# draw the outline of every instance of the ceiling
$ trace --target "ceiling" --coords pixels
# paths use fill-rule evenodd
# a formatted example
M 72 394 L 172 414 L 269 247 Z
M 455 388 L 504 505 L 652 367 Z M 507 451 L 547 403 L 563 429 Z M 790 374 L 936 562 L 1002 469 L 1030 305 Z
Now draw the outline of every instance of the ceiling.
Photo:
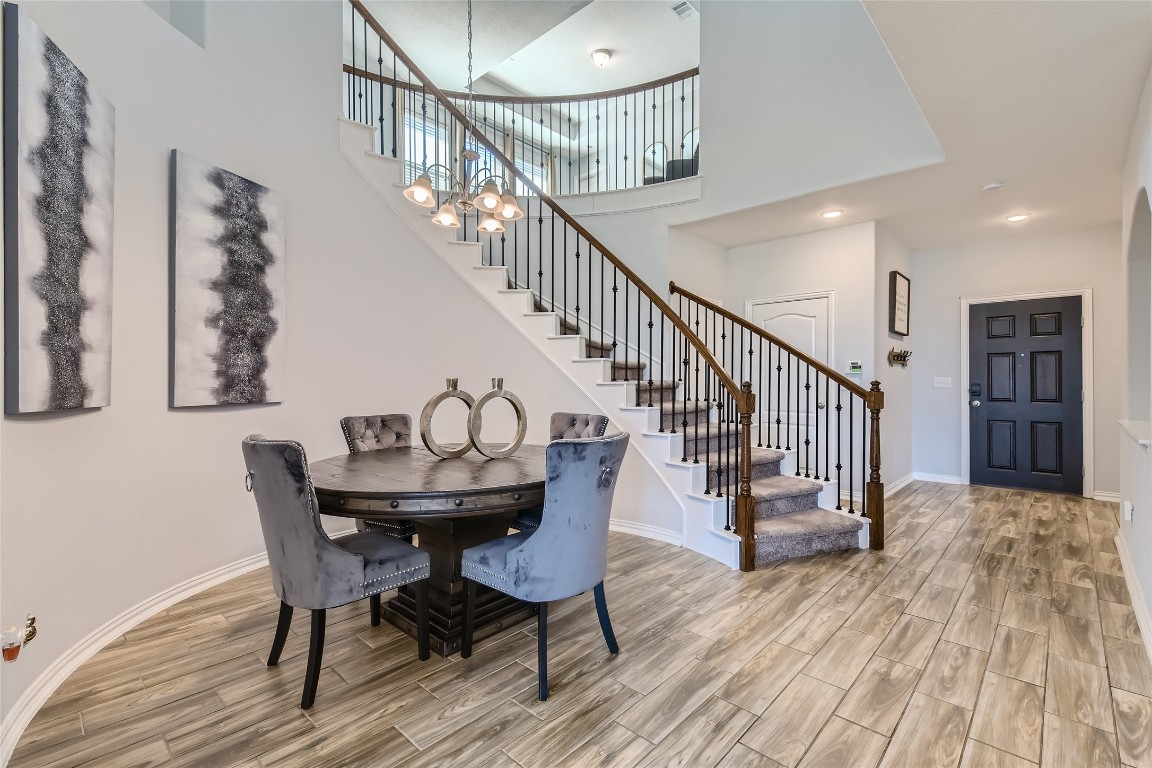
M 634 85 L 694 67 L 699 63 L 699 14 L 682 19 L 670 9 L 679 0 L 475 0 L 473 7 L 473 75 L 478 92 L 548 95 L 586 93 Z M 466 3 L 459 0 L 366 0 L 365 5 L 402 47 L 439 87 L 449 90 L 466 89 Z M 593 49 L 609 48 L 614 53 L 607 67 L 596 67 L 590 58 Z M 352 61 L 353 50 L 349 40 L 351 14 L 346 10 L 345 60 Z M 363 61 L 362 43 L 356 42 L 356 61 Z M 377 54 L 373 49 L 368 55 L 374 60 Z
M 946 154 L 943 163 L 684 224 L 690 232 L 730 247 L 875 219 L 915 249 L 1023 234 L 1041 234 L 1120 220 L 1121 174 L 1142 88 L 1152 63 L 1152 2 L 1118 0 L 1011 2 L 892 0 L 866 0 L 866 8 Z M 847 213 L 833 224 L 819 218 L 820 210 L 843 209 Z M 1002 217 L 1023 210 L 1034 215 L 1022 224 L 1008 224 Z M 981 185 L 992 179 L 1003 180 L 1003 190 L 983 193 Z

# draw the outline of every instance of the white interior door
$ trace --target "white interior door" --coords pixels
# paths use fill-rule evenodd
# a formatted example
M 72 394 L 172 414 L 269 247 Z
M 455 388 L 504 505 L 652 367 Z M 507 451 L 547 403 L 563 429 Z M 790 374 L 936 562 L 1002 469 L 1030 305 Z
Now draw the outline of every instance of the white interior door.
M 762 391 L 757 403 L 767 444 L 797 450 L 797 465 L 802 469 L 810 463 L 814 468 L 818 462 L 814 454 L 805 459 L 803 444 L 806 437 L 810 447 L 834 437 L 834 426 L 825 423 L 829 413 L 826 409 L 824 385 L 803 365 L 798 372 L 795 358 L 789 362 L 788 355 L 765 350 L 761 373 L 765 380 L 762 386 L 758 383 L 753 391 Z M 830 324 L 831 301 L 828 295 L 795 298 L 785 297 L 749 302 L 748 317 L 754 324 L 798 350 L 827 365 L 831 352 Z M 814 385 L 811 391 L 804 389 L 806 382 Z M 778 362 L 783 370 L 777 371 Z

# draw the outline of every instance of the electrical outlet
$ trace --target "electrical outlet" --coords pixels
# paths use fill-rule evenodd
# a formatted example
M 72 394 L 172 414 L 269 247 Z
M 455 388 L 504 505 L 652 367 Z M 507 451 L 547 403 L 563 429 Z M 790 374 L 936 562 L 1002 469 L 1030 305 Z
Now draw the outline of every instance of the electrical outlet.
M 1132 521 L 1134 509 L 1132 502 L 1125 499 L 1122 504 L 1123 518 L 1126 521 Z
M 952 388 L 952 381 L 951 377 L 934 377 L 933 382 L 933 388 Z

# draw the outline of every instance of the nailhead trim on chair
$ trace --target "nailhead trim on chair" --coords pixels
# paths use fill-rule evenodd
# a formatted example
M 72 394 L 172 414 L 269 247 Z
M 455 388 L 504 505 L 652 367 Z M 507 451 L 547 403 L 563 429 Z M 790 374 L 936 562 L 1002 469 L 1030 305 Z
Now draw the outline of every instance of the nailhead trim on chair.
M 395 572 L 387 576 L 364 582 L 361 586 L 366 586 L 380 581 L 384 581 L 397 575 L 408 573 L 424 569 L 430 567 L 423 565 Z M 409 581 L 407 582 L 403 582 L 403 584 L 412 583 Z

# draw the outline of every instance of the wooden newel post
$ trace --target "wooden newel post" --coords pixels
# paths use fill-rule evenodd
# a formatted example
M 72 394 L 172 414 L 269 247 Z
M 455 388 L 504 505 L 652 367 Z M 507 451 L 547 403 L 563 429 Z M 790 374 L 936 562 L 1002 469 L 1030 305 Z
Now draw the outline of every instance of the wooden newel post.
M 752 381 L 745 381 L 740 387 L 740 491 L 736 495 L 736 534 L 740 539 L 740 571 L 756 571 L 756 500 L 752 498 L 752 412 L 756 410 L 756 395 L 752 395 Z
M 751 491 L 752 464 L 751 459 L 751 427 L 752 415 L 755 410 L 755 398 L 750 380 L 741 384 L 741 399 L 739 407 L 740 419 L 740 445 L 741 455 L 739 471 L 739 489 L 736 501 L 736 533 L 741 538 L 740 551 L 740 570 L 745 571 L 755 571 L 755 547 L 754 508 L 755 504 Z
M 871 521 L 870 534 L 870 545 L 872 550 L 882 550 L 884 546 L 884 486 L 881 477 L 880 413 L 884 406 L 884 394 L 881 389 L 879 381 L 872 381 L 867 400 L 867 406 L 870 412 L 870 447 L 869 454 L 870 474 L 866 489 L 866 503 L 868 516 Z

